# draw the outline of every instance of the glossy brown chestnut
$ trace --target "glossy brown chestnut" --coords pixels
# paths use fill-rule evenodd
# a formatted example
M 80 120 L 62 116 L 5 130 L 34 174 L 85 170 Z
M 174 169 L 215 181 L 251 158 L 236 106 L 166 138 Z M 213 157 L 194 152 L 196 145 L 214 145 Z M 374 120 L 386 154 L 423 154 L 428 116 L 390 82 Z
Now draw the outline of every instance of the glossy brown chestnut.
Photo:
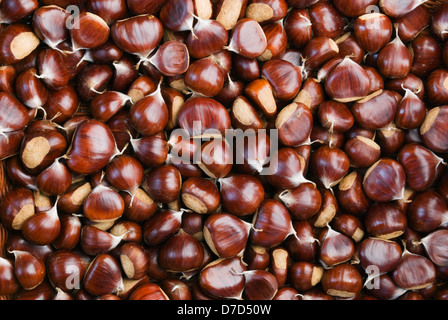
M 204 249 L 198 240 L 181 229 L 178 232 L 178 233 L 169 238 L 161 247 L 159 252 L 158 259 L 161 267 L 168 271 L 175 272 L 186 272 L 194 270 L 202 265 L 204 254 Z
M 291 284 L 297 291 L 302 292 L 306 292 L 320 283 L 324 270 L 321 266 L 315 264 L 310 262 L 294 262 L 290 267 L 288 271 Z
M 229 44 L 227 48 L 229 51 L 234 52 L 247 58 L 257 58 L 262 55 L 265 51 L 267 47 L 267 40 L 264 32 L 262 28 L 258 22 L 253 19 L 249 18 L 243 18 L 238 21 L 233 28 L 229 40 Z
M 243 272 L 247 270 L 241 259 L 237 257 L 232 258 L 220 258 L 211 262 L 202 269 L 199 275 L 199 285 L 206 295 L 219 299 L 241 299 L 245 284 L 245 280 Z
M 405 232 L 407 225 L 407 218 L 405 213 L 399 207 L 394 204 L 389 202 L 383 203 L 374 203 L 368 208 L 365 215 L 364 224 L 367 232 L 372 236 L 384 239 L 394 239 L 400 236 Z
M 255 104 L 262 113 L 269 117 L 273 117 L 277 111 L 277 104 L 275 100 L 273 89 L 269 82 L 263 78 L 259 78 L 252 81 L 246 85 L 244 93 L 247 98 Z
M 111 38 L 117 46 L 126 52 L 135 55 L 142 60 L 147 59 L 149 55 L 156 47 L 160 42 L 162 40 L 163 26 L 160 20 L 155 16 L 148 14 L 140 14 L 142 15 L 133 16 L 117 21 L 111 26 L 110 31 Z
M 425 145 L 431 150 L 435 152 L 439 152 L 444 153 L 448 151 L 448 140 L 446 136 L 442 133 L 445 132 L 444 127 L 448 113 L 448 106 L 439 106 L 441 107 L 436 107 L 430 110 L 427 114 L 424 121 L 420 127 L 420 134 Z
M 355 251 L 355 247 L 352 239 L 344 234 L 337 231 L 328 226 L 326 229 L 322 230 L 318 238 L 320 245 L 318 252 L 318 257 L 321 264 L 327 268 L 329 267 L 333 267 L 348 261 L 353 257 Z
M 362 288 L 362 279 L 360 274 L 358 270 L 352 265 L 348 263 L 344 263 L 339 265 L 338 265 L 331 269 L 325 270 L 321 280 L 321 283 L 323 291 L 328 294 L 335 297 L 347 298 L 351 298 L 357 296 L 360 292 Z
M 447 222 L 448 211 L 446 203 L 441 195 L 436 190 L 428 189 L 417 194 L 408 207 L 407 211 L 408 223 L 412 229 L 418 232 L 425 232 L 427 233 L 435 230 L 440 227 L 446 226 Z
M 55 203 L 52 208 L 46 211 L 38 212 L 30 217 L 26 220 L 22 227 L 22 233 L 25 238 L 30 241 L 38 245 L 47 245 L 53 242 L 59 236 L 61 228 L 61 224 L 57 208 L 57 203 Z
M 320 104 L 317 113 L 317 117 L 322 126 L 323 127 L 331 132 L 344 132 L 349 130 L 353 126 L 354 122 L 354 118 L 349 108 L 344 104 L 340 102 L 334 101 L 325 101 L 324 103 Z
M 110 33 L 110 29 L 108 25 L 105 20 L 101 17 L 91 12 L 84 12 L 79 14 L 79 20 L 76 22 L 79 23 L 78 28 L 72 28 L 70 31 L 70 35 L 75 49 L 89 49 L 97 47 L 102 45 L 108 40 Z
M 107 165 L 114 155 L 116 151 L 115 139 L 110 129 L 104 124 L 96 120 L 89 120 L 81 123 L 77 128 L 72 141 L 69 152 L 67 154 L 67 164 L 70 170 L 83 174 L 90 174 L 102 169 Z
M 289 42 L 293 44 L 295 47 L 300 48 L 304 47 L 307 43 L 307 42 L 311 40 L 313 36 L 313 30 L 312 25 L 308 11 L 306 9 L 302 9 L 292 8 L 288 13 L 284 20 L 284 25 L 285 31 L 288 37 Z
M 400 261 L 397 266 L 394 270 L 392 274 L 394 282 L 400 287 L 404 289 L 411 290 L 421 289 L 426 287 L 433 283 L 435 279 L 436 275 L 436 270 L 433 263 L 427 258 L 423 256 L 418 255 L 405 251 L 402 256 Z
M 329 96 L 338 101 L 343 103 L 355 101 L 367 96 L 370 86 L 370 80 L 368 75 L 364 69 L 358 64 L 348 57 L 345 57 L 342 62 L 335 67 L 328 75 L 325 82 L 325 90 Z M 340 87 L 340 83 L 346 84 L 347 86 Z
M 181 192 L 182 201 L 187 207 L 195 212 L 202 214 L 207 214 L 215 212 L 217 210 L 220 203 L 220 198 L 219 191 L 216 185 L 210 180 L 205 178 L 197 177 L 192 177 L 183 182 Z
M 0 281 L 1 287 L 0 294 L 5 296 L 14 294 L 20 289 L 20 285 L 15 275 L 14 267 L 12 261 L 8 259 L 2 257 L 0 260 L 0 266 L 1 274 Z
M 314 36 L 318 37 L 321 36 L 325 36 L 330 38 L 335 39 L 342 35 L 347 24 L 345 17 L 338 11 L 332 3 L 323 2 L 319 2 L 309 8 L 310 21 L 311 21 Z
M 58 250 L 49 256 L 46 262 L 46 266 L 47 274 L 51 284 L 56 288 L 59 288 L 66 292 L 71 292 L 77 289 L 80 289 L 83 280 L 84 274 L 90 262 L 81 255 L 72 251 L 66 250 Z
M 289 101 L 296 97 L 302 84 L 302 77 L 301 70 L 288 61 L 275 58 L 273 58 L 264 63 L 261 72 L 261 76 L 267 80 L 271 86 L 274 94 L 274 97 L 279 100 Z
M 268 173 L 269 173 L 266 178 L 271 185 L 279 190 L 292 189 L 297 187 L 301 184 L 310 181 L 306 179 L 304 174 L 305 164 L 304 159 L 295 152 L 293 148 L 285 147 L 281 148 L 272 155 L 272 159 Z
M 364 213 L 369 207 L 371 202 L 364 192 L 362 184 L 363 179 L 363 175 L 357 171 L 352 171 L 345 176 L 339 183 L 335 193 L 337 198 L 338 204 L 346 213 L 356 215 L 354 216 L 359 216 Z
M 116 191 L 110 187 L 102 183 L 100 183 L 92 189 L 85 199 L 82 205 L 84 215 L 90 220 L 94 222 L 106 222 L 104 223 L 112 222 L 121 217 L 124 211 L 124 201 L 120 194 Z
M 363 179 L 363 188 L 365 193 L 371 200 L 379 202 L 385 202 L 403 198 L 406 180 L 405 173 L 403 168 L 398 161 L 388 158 L 382 158 L 369 168 L 366 172 Z
M 323 36 L 311 38 L 305 45 L 303 49 L 303 57 L 305 61 L 305 67 L 312 70 L 316 70 L 329 60 L 336 57 L 339 53 L 339 49 L 337 45 L 334 40 L 329 37 Z
M 293 102 L 282 109 L 277 115 L 275 121 L 275 128 L 279 130 L 279 140 L 285 145 L 291 147 L 299 146 L 309 141 L 313 123 L 313 116 L 309 108 L 305 105 L 303 103 Z
M 309 170 L 310 174 L 317 179 L 316 182 L 325 188 L 328 189 L 332 188 L 338 184 L 341 180 L 349 171 L 350 162 L 348 157 L 345 152 L 338 148 L 334 148 L 324 145 L 313 152 L 310 157 Z
M 280 202 L 273 199 L 266 199 L 260 206 L 253 218 L 253 228 L 250 235 L 250 239 L 251 243 L 269 248 L 276 246 L 283 242 L 288 236 L 295 233 L 289 213 L 285 206 Z
M 19 188 L 19 187 L 11 190 L 6 193 L 2 198 L 0 205 L 0 216 L 2 223 L 5 227 L 10 228 L 14 230 L 18 230 L 22 229 L 24 222 L 30 217 L 35 214 L 34 199 L 33 192 L 27 188 Z
M 364 227 L 363 223 L 361 219 L 353 215 L 339 212 L 335 216 L 331 222 L 333 229 L 351 238 L 354 242 L 359 242 L 363 239 L 365 234 Z
M 38 46 L 40 42 L 38 37 L 33 32 L 31 27 L 22 23 L 14 23 L 7 26 L 0 31 L 0 47 L 2 48 L 0 56 L 0 62 L 5 65 L 10 65 L 18 62 L 29 56 Z
M 121 273 L 121 267 L 117 260 L 109 254 L 98 254 L 88 266 L 83 279 L 83 288 L 90 294 L 94 296 L 99 296 L 116 292 L 123 287 L 123 279 Z
M 162 243 L 178 232 L 181 226 L 182 220 L 182 216 L 183 212 L 179 211 L 169 210 L 163 210 L 157 212 L 143 224 L 143 237 L 145 242 L 150 246 L 156 246 Z
M 397 111 L 398 104 L 392 91 L 384 90 L 379 90 L 355 102 L 351 108 L 353 116 L 358 124 L 369 129 L 380 129 L 385 127 L 392 122 L 395 118 Z
M 251 228 L 250 224 L 231 214 L 221 212 L 210 215 L 204 222 L 204 229 L 203 231 L 205 240 L 210 249 L 220 258 L 231 258 L 237 256 L 242 256 L 246 247 Z M 228 239 L 232 239 L 232 241 L 228 241 Z
M 223 88 L 225 79 L 225 75 L 213 55 L 194 61 L 189 67 L 184 76 L 184 81 L 186 86 L 193 91 L 205 96 L 210 97 L 218 95 Z
M 390 18 L 386 15 L 382 13 L 366 13 L 358 17 L 355 21 L 354 30 L 355 36 L 359 44 L 362 48 L 368 52 L 372 53 L 376 53 L 389 43 L 390 39 L 392 35 L 392 22 Z
M 230 129 L 231 125 L 231 120 L 228 112 L 224 106 L 212 98 L 204 97 L 192 97 L 187 99 L 178 114 L 178 121 L 180 128 L 186 130 L 190 137 L 198 137 L 209 132 L 210 135 L 217 131 L 224 136 L 226 129 Z
M 20 284 L 25 290 L 31 290 L 35 288 L 43 282 L 46 275 L 46 270 L 44 261 L 36 257 L 29 252 L 25 251 L 14 250 L 12 253 L 14 256 L 14 270 L 17 280 Z
M 444 160 L 422 145 L 415 143 L 410 143 L 403 146 L 398 154 L 397 158 L 405 170 L 407 186 L 413 190 L 419 192 L 429 188 L 436 180 L 440 175 L 443 168 Z
M 381 155 L 381 148 L 375 141 L 362 136 L 357 136 L 345 142 L 344 151 L 350 160 L 350 166 L 357 168 L 367 168 L 374 164 L 377 160 L 378 161 Z
M 245 285 L 243 293 L 243 298 L 246 300 L 272 300 L 278 290 L 279 285 L 274 275 L 268 271 L 262 270 L 249 270 L 243 272 L 245 280 Z

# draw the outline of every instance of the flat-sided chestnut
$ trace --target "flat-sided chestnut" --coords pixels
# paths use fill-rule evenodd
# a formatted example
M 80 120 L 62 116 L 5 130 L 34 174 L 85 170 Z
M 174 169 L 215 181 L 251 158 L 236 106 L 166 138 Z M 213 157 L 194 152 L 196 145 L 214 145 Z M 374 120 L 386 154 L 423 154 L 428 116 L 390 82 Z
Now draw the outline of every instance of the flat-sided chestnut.
M 195 212 L 203 214 L 211 213 L 215 212 L 219 205 L 220 201 L 220 197 L 218 189 L 216 185 L 210 180 L 205 178 L 199 177 L 192 177 L 183 182 L 181 192 L 182 201 L 187 207 Z
M 114 257 L 108 254 L 98 254 L 88 266 L 83 279 L 83 288 L 90 294 L 94 296 L 99 296 L 117 292 L 123 288 L 123 281 L 120 264 Z
M 384 239 L 393 239 L 399 237 L 404 233 L 407 226 L 407 219 L 406 215 L 399 207 L 392 203 L 388 202 L 384 203 L 373 203 L 366 211 L 364 222 L 367 232 L 372 236 Z
M 204 239 L 212 251 L 220 258 L 231 258 L 237 256 L 242 256 L 246 247 L 251 228 L 250 224 L 233 215 L 226 213 L 216 213 L 209 216 L 204 222 Z M 229 238 L 233 239 L 230 243 L 228 240 Z
M 199 279 L 198 279 L 200 288 L 208 295 L 220 299 L 241 299 L 245 284 L 245 280 L 243 272 L 247 270 L 242 261 L 238 256 L 233 258 L 220 258 L 211 262 L 202 269 L 199 275 Z
M 406 178 L 404 170 L 400 163 L 398 161 L 388 158 L 382 158 L 369 168 L 366 172 L 363 179 L 363 188 L 365 193 L 371 200 L 379 202 L 385 202 L 400 199 L 402 199 L 405 188 Z
M 356 296 L 361 292 L 362 286 L 362 278 L 359 272 L 356 267 L 348 263 L 343 263 L 332 268 L 324 271 L 321 281 L 322 288 L 324 292 L 330 295 L 335 297 L 348 298 L 352 298 Z
M 20 230 L 22 227 L 24 222 L 35 213 L 34 200 L 33 192 L 27 188 L 15 188 L 4 194 L 2 198 L 0 206 L 0 217 L 2 222 L 5 227 L 11 228 L 14 230 Z

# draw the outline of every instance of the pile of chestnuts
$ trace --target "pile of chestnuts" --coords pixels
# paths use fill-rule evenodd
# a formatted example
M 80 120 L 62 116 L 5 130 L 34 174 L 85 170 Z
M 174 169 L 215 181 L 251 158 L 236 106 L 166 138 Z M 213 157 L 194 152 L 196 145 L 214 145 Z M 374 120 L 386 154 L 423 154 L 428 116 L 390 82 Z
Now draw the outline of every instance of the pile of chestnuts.
M 0 0 L 0 298 L 8 300 L 366 300 L 447 300 L 448 292 L 448 3 L 438 0 Z

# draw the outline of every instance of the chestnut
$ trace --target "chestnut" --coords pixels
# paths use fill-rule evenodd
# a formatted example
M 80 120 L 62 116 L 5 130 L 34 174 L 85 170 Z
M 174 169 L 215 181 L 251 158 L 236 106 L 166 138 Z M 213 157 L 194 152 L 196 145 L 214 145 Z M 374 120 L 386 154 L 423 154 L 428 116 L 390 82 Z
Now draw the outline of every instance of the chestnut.
M 204 249 L 198 240 L 181 229 L 177 233 L 168 239 L 161 247 L 158 256 L 159 263 L 162 268 L 170 272 L 186 272 L 195 270 L 202 265 L 204 254 Z
M 322 2 L 318 2 L 309 9 L 310 20 L 313 28 L 313 32 L 316 37 L 325 36 L 330 38 L 335 39 L 342 35 L 347 24 L 347 22 L 343 15 L 337 10 L 333 4 L 329 3 Z
M 283 202 L 288 209 L 290 213 L 292 218 L 298 220 L 305 220 L 310 218 L 316 214 L 321 207 L 322 201 L 322 197 L 320 192 L 316 186 L 312 183 L 307 182 L 301 184 L 295 188 L 282 191 L 279 195 L 279 199 Z
M 162 39 L 163 26 L 160 20 L 155 16 L 148 14 L 140 14 L 142 15 L 133 16 L 116 21 L 110 28 L 110 36 L 114 43 L 125 52 L 135 55 L 143 61 L 148 58 L 149 54 L 155 49 Z
M 89 264 L 85 272 L 83 279 L 83 288 L 90 294 L 94 296 L 99 296 L 117 292 L 123 288 L 123 278 L 122 278 L 120 265 L 116 259 L 109 254 L 104 253 L 96 256 Z
M 431 109 L 427 114 L 424 121 L 420 127 L 420 134 L 425 145 L 430 149 L 435 152 L 439 152 L 444 153 L 448 151 L 448 140 L 445 135 L 441 134 L 443 130 L 444 119 L 446 118 L 446 114 L 448 114 L 448 107 L 444 106 L 440 106 Z
M 302 9 L 292 8 L 288 13 L 284 20 L 284 28 L 288 38 L 288 41 L 298 48 L 302 48 L 312 39 L 313 35 L 313 30 L 312 25 L 308 11 L 306 9 Z
M 339 207 L 347 213 L 352 215 L 359 216 L 365 213 L 370 206 L 371 202 L 364 192 L 362 184 L 363 178 L 362 174 L 357 171 L 352 171 L 345 176 L 340 182 L 337 187 L 335 193 Z
M 395 204 L 388 202 L 383 203 L 379 202 L 378 203 L 374 203 L 366 210 L 364 222 L 366 231 L 372 236 L 384 239 L 393 239 L 399 237 L 404 233 L 407 226 L 407 218 L 405 213 Z
M 407 186 L 417 192 L 422 191 L 430 187 L 440 175 L 444 163 L 443 159 L 438 156 L 426 147 L 416 143 L 409 143 L 402 147 L 399 152 L 397 158 L 405 170 Z
M 204 58 L 223 49 L 227 45 L 229 36 L 227 31 L 223 25 L 219 21 L 211 19 L 204 19 L 198 18 L 196 23 L 191 31 L 187 36 L 186 43 L 189 53 L 192 58 L 199 59 Z
M 284 241 L 290 234 L 295 234 L 295 230 L 293 228 L 291 218 L 287 209 L 282 203 L 273 199 L 266 199 L 261 205 L 253 217 L 253 228 L 250 234 L 250 240 L 252 244 L 267 247 L 273 247 L 278 245 Z
M 20 285 L 15 275 L 13 263 L 11 260 L 2 257 L 0 260 L 0 264 L 1 276 L 0 280 L 1 286 L 0 295 L 12 295 L 16 293 L 19 289 Z
M 294 262 L 290 267 L 288 271 L 291 284 L 297 291 L 301 292 L 305 292 L 311 289 L 320 283 L 324 270 L 321 266 L 315 264 L 310 262 Z
M 268 271 L 262 270 L 248 270 L 243 272 L 245 280 L 245 284 L 243 294 L 243 299 L 248 300 L 272 300 L 278 290 L 279 285 L 274 275 Z
M 184 82 L 187 87 L 194 92 L 198 93 L 204 96 L 211 97 L 218 95 L 223 88 L 225 79 L 225 75 L 222 69 L 221 69 L 213 55 L 207 57 L 199 59 L 191 63 L 191 64 L 186 71 L 184 77 Z
M 67 164 L 70 170 L 84 174 L 90 174 L 102 169 L 106 166 L 115 154 L 116 150 L 116 145 L 114 137 L 110 129 L 104 124 L 96 120 L 89 120 L 81 123 L 77 128 L 72 141 L 69 152 L 67 154 Z
M 184 181 L 182 185 L 181 193 L 182 201 L 184 205 L 195 212 L 202 214 L 207 214 L 215 212 L 217 210 L 220 203 L 220 196 L 219 191 L 217 187 L 212 181 L 205 178 L 199 177 L 191 177 Z
M 205 294 L 218 299 L 241 299 L 245 284 L 245 280 L 243 272 L 247 270 L 241 259 L 237 257 L 232 258 L 220 258 L 211 262 L 204 267 L 199 274 L 199 287 L 203 290 Z
M 220 258 L 231 258 L 237 256 L 242 256 L 246 247 L 251 228 L 250 224 L 231 214 L 221 212 L 219 213 L 211 214 L 204 222 L 204 227 L 203 231 L 205 240 L 210 249 Z M 231 243 L 227 240 L 231 238 Z
M 370 85 L 370 80 L 368 75 L 364 69 L 358 64 L 348 57 L 345 57 L 328 75 L 325 81 L 325 90 L 330 97 L 337 101 L 345 103 L 346 102 L 351 102 L 366 97 L 369 91 Z M 338 84 L 345 83 L 347 87 L 340 88 Z M 343 79 L 351 79 L 350 81 L 346 81 Z
M 447 223 L 447 214 L 448 212 L 447 205 L 440 193 L 432 189 L 429 189 L 418 193 L 409 205 L 407 211 L 408 225 L 414 230 L 418 232 L 423 232 L 427 233 L 436 230 L 437 228 L 445 226 Z
M 0 47 L 2 48 L 0 56 L 0 62 L 4 65 L 10 65 L 21 61 L 30 55 L 38 46 L 40 42 L 39 39 L 32 30 L 31 26 L 21 23 L 14 23 L 9 25 L 8 25 L 0 31 Z M 14 45 L 18 43 L 25 44 L 20 46 Z
M 290 101 L 296 97 L 302 84 L 302 77 L 301 70 L 288 61 L 276 58 L 272 58 L 264 63 L 261 72 L 261 76 L 269 82 L 272 88 L 274 96 L 276 99 L 284 101 Z
M 327 189 L 334 188 L 348 172 L 350 163 L 349 159 L 345 152 L 338 148 L 334 148 L 324 145 L 321 146 L 311 154 L 309 166 L 310 175 L 316 178 L 318 183 L 319 184 Z
M 331 223 L 333 229 L 349 237 L 356 242 L 360 242 L 364 237 L 365 233 L 364 228 L 363 221 L 354 215 L 342 213 L 336 214 Z
M 75 50 L 82 49 L 90 49 L 98 47 L 104 44 L 108 40 L 110 33 L 110 29 L 108 25 L 104 19 L 98 15 L 91 12 L 83 12 L 79 14 L 77 23 L 80 25 L 76 28 L 71 28 L 70 33 Z
M 389 16 L 382 13 L 364 13 L 364 14 L 356 18 L 354 28 L 354 34 L 358 43 L 362 48 L 368 52 L 373 53 L 379 52 L 380 50 L 388 44 L 392 35 L 392 22 Z
M 13 230 L 18 230 L 22 229 L 24 223 L 27 219 L 35 214 L 35 206 L 33 192 L 27 188 L 15 188 L 5 193 L 1 200 L 0 207 L 0 215 L 1 221 L 4 226 Z
M 257 58 L 262 55 L 265 51 L 267 47 L 267 41 L 266 36 L 262 28 L 258 22 L 253 19 L 249 18 L 244 18 L 239 20 L 232 29 L 227 50 L 234 52 L 247 58 Z
M 279 131 L 279 139 L 285 146 L 296 147 L 302 145 L 309 141 L 312 129 L 313 121 L 313 116 L 308 107 L 302 103 L 293 102 L 282 109 L 277 115 L 275 122 L 275 126 Z M 300 123 L 300 130 L 297 130 L 297 124 Z
M 208 131 L 211 135 L 217 130 L 221 135 L 225 134 L 226 129 L 230 129 L 231 125 L 231 120 L 227 109 L 221 104 L 212 98 L 206 97 L 195 97 L 193 96 L 186 100 L 178 114 L 178 121 L 180 128 L 186 130 L 190 137 L 199 137 Z
M 329 225 L 327 228 L 322 231 L 319 235 L 318 239 L 320 244 L 318 255 L 319 261 L 326 268 L 335 266 L 341 264 L 350 260 L 353 256 L 355 251 L 355 247 L 352 239 L 344 234 L 332 229 Z
M 32 242 L 38 245 L 47 245 L 51 243 L 56 240 L 60 233 L 61 228 L 61 224 L 60 219 L 57 208 L 57 200 L 50 209 L 44 211 L 38 212 L 27 219 L 24 223 L 22 227 L 22 234 L 27 240 Z
M 324 292 L 331 296 L 345 298 L 352 298 L 356 296 L 361 292 L 362 286 L 362 278 L 359 272 L 356 267 L 348 263 L 344 263 L 336 266 L 330 269 L 324 271 L 321 281 L 321 285 Z
M 404 251 L 398 264 L 392 274 L 394 282 L 400 287 L 407 290 L 415 290 L 424 288 L 430 285 L 434 282 L 436 275 L 436 270 L 434 264 L 426 257 L 416 254 L 411 253 L 408 251 Z
M 402 78 L 406 76 L 410 73 L 412 66 L 413 58 L 409 50 L 403 43 L 397 31 L 395 39 L 390 42 L 379 51 L 377 62 L 378 70 L 384 77 L 389 78 Z
M 363 182 L 363 188 L 365 193 L 371 200 L 379 202 L 385 202 L 395 200 L 402 199 L 405 188 L 406 178 L 404 169 L 398 161 L 388 158 L 382 158 L 369 168 L 364 175 Z
M 305 177 L 305 163 L 303 158 L 290 147 L 284 147 L 273 153 L 268 174 L 266 178 L 272 186 L 280 190 L 290 189 L 298 187 L 301 183 L 310 182 Z
M 103 183 L 100 183 L 92 189 L 90 193 L 86 196 L 84 201 L 82 205 L 84 215 L 93 222 L 113 222 L 122 216 L 124 211 L 124 201 L 121 195 L 116 191 Z
M 14 250 L 11 252 L 14 256 L 14 270 L 16 278 L 18 282 L 25 290 L 30 290 L 34 289 L 38 286 L 43 282 L 46 275 L 46 270 L 44 261 L 36 257 L 29 252 L 25 251 Z
M 49 256 L 46 262 L 46 267 L 48 278 L 53 286 L 69 293 L 81 288 L 81 286 L 85 272 L 90 262 L 81 255 L 72 251 L 66 250 L 58 250 Z

